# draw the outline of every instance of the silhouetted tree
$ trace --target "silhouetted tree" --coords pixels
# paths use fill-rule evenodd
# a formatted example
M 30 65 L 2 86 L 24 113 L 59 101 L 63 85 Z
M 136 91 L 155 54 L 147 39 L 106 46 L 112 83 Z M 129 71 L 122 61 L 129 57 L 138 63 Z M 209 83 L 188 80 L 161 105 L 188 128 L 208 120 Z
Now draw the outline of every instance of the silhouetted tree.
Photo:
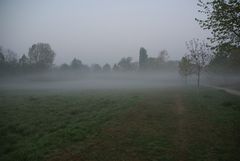
M 0 72 L 1 74 L 4 70 L 5 60 L 5 58 L 1 50 L 0 51 Z
M 70 69 L 70 66 L 67 64 L 65 63 L 60 66 L 60 70 L 65 71 Z
M 195 66 L 195 71 L 194 69 L 196 76 L 197 74 L 197 83 L 198 89 L 200 86 L 200 79 L 202 70 L 204 69 L 209 61 L 210 55 L 210 51 L 208 46 L 203 40 L 202 42 L 198 39 L 194 39 L 186 43 L 186 45 L 188 50 L 190 54 L 189 55 L 189 59 L 190 59 L 192 64 Z
M 116 64 L 114 64 L 113 69 L 114 73 L 115 72 L 119 71 L 119 66 Z
M 5 58 L 2 52 L 0 50 L 0 65 L 4 64 L 5 60 Z
M 148 61 L 147 65 L 147 69 L 152 70 L 158 70 L 160 65 L 159 59 L 154 57 L 149 57 L 147 61 Z
M 126 57 L 128 58 L 123 58 L 119 61 L 118 66 L 119 66 L 119 70 L 124 71 L 131 71 L 133 68 L 132 62 L 132 58 L 130 57 Z
M 17 63 L 17 54 L 13 51 L 9 49 L 6 50 L 8 51 L 6 51 L 4 56 L 5 58 L 5 62 L 9 64 L 13 65 Z
M 103 67 L 103 71 L 106 72 L 110 72 L 111 70 L 111 66 L 109 64 L 105 64 Z
M 89 72 L 90 71 L 90 67 L 88 65 L 84 64 L 83 64 L 81 68 L 81 71 L 85 72 Z
M 148 63 L 148 59 L 147 50 L 145 48 L 141 47 L 140 49 L 139 56 L 139 66 L 140 70 L 142 70 L 146 69 L 147 63 Z
M 19 65 L 23 67 L 24 67 L 28 66 L 30 62 L 29 58 L 27 58 L 27 57 L 24 53 L 21 58 L 19 60 Z
M 91 68 L 93 72 L 101 72 L 102 70 L 101 66 L 98 64 L 93 64 Z
M 49 44 L 45 43 L 39 43 L 32 45 L 32 46 L 29 50 L 28 54 L 30 61 L 31 64 L 41 69 L 45 69 L 50 67 L 54 64 L 53 63 L 55 55 L 55 53 L 51 48 Z
M 82 66 L 82 64 L 81 60 L 74 58 L 71 63 L 71 68 L 76 70 L 80 70 Z

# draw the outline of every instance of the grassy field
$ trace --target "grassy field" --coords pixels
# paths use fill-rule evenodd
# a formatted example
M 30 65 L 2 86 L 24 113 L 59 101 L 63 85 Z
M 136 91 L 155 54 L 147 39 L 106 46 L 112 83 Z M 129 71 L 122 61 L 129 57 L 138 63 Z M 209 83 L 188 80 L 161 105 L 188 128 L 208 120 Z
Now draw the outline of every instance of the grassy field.
M 240 160 L 240 97 L 230 95 L 224 92 L 208 88 L 204 88 L 198 91 L 195 89 L 172 88 L 168 89 L 130 90 L 87 90 L 80 92 L 18 91 L 0 91 L 0 160 L 3 161 L 235 161 Z

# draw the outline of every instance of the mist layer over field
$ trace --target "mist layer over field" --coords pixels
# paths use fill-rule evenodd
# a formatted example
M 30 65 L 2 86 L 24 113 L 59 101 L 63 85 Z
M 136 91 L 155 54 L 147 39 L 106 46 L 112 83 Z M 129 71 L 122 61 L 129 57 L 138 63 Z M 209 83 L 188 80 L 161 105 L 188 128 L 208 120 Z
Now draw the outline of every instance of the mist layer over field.
M 7 79 L 2 80 L 1 83 L 0 88 L 5 89 L 16 89 L 29 90 L 31 89 L 40 90 L 44 89 L 49 90 L 71 90 L 94 89 L 130 89 L 155 88 L 168 87 L 172 86 L 172 87 L 181 85 L 184 83 L 182 78 L 178 74 L 177 72 L 161 72 L 163 73 L 155 72 L 140 72 L 106 73 L 91 73 L 79 74 L 67 72 L 65 73 L 53 73 L 37 74 L 18 77 Z

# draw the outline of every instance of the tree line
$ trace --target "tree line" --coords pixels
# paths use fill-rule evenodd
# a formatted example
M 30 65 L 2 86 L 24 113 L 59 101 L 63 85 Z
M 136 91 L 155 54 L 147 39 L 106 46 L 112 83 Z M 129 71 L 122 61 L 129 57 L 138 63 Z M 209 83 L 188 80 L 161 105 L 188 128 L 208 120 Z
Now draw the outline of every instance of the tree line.
M 65 71 L 84 72 L 109 72 L 113 71 L 116 72 L 139 71 L 149 71 L 172 70 L 177 70 L 177 66 L 178 62 L 176 61 L 172 61 L 168 60 L 169 56 L 168 52 L 166 50 L 162 50 L 157 57 L 149 57 L 145 48 L 141 47 L 139 53 L 139 61 L 135 61 L 130 57 L 124 57 L 117 63 L 112 66 L 107 63 L 102 66 L 98 64 L 93 64 L 89 66 L 83 63 L 80 59 L 74 58 L 69 64 L 65 63 L 58 66 L 53 64 L 56 54 L 48 43 L 38 43 L 34 44 L 30 47 L 27 55 L 23 54 L 18 60 L 17 54 L 11 50 L 0 47 L 0 71 L 1 75 L 22 74 L 28 73 L 43 72 L 51 70 L 55 70 L 62 71 L 67 72 Z

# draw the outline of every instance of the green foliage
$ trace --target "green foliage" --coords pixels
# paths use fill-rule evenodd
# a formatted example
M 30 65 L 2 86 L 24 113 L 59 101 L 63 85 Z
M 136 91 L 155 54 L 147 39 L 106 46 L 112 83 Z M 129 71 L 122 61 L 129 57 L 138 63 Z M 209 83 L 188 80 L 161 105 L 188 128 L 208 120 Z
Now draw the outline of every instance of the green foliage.
M 229 44 L 221 44 L 223 45 L 219 45 L 216 49 L 213 57 L 208 67 L 209 71 L 220 74 L 227 73 L 239 73 L 240 69 L 240 48 L 235 48 Z
M 205 29 L 211 30 L 213 37 L 209 38 L 213 43 L 216 42 L 219 44 L 222 44 L 227 43 L 239 48 L 240 44 L 240 1 L 238 0 L 213 0 L 205 2 L 203 0 L 199 0 L 198 6 L 202 9 L 198 11 L 206 15 L 206 19 L 204 20 L 196 19 L 199 23 L 202 28 Z

